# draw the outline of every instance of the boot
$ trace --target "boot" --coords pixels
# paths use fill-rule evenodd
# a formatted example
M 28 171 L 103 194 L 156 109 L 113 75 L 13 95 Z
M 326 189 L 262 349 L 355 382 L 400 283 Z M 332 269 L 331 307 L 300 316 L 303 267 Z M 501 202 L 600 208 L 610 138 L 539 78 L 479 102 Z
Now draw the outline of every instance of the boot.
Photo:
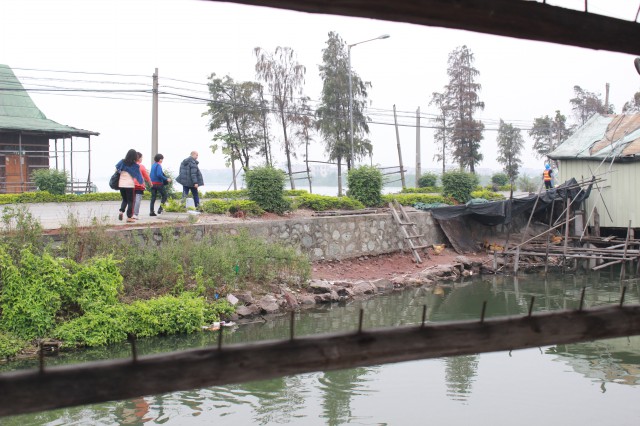
M 164 213 L 163 212 L 163 209 L 162 204 L 159 208 L 157 213 L 160 214 Z

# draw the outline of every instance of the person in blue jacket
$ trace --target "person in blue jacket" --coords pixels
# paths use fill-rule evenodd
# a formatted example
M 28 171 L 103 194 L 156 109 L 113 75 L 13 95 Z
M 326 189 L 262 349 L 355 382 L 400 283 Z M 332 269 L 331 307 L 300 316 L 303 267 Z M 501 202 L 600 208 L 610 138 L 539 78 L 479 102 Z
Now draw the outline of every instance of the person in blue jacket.
M 196 209 L 199 205 L 199 201 L 198 188 L 204 185 L 202 173 L 200 171 L 197 160 L 198 156 L 198 151 L 192 151 L 190 156 L 185 159 L 180 165 L 179 174 L 175 180 L 183 186 L 183 194 L 182 199 L 185 200 L 190 190 L 193 195 L 194 202 Z
M 163 212 L 163 207 L 167 200 L 167 194 L 166 187 L 171 181 L 171 179 L 165 176 L 162 167 L 164 156 L 159 153 L 154 156 L 154 163 L 151 167 L 150 177 L 152 186 L 151 189 L 150 216 L 156 216 Z M 156 215 L 154 207 L 158 192 L 161 196 L 161 204 Z

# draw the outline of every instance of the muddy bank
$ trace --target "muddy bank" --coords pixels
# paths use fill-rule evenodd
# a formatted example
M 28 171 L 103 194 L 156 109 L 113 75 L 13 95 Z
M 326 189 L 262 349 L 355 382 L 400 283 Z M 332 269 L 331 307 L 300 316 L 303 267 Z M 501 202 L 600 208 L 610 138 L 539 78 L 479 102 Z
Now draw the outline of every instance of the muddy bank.
M 430 286 L 443 281 L 454 281 L 474 275 L 494 273 L 487 265 L 487 255 L 470 256 L 432 256 L 431 265 L 425 263 L 418 265 L 411 261 L 408 254 L 399 254 L 371 257 L 335 262 L 326 262 L 314 265 L 313 278 L 305 289 L 293 289 L 284 285 L 272 287 L 270 293 L 258 295 L 250 291 L 235 292 L 226 297 L 237 308 L 232 320 L 237 321 L 249 320 L 259 316 L 276 314 L 308 308 L 320 304 L 346 302 L 356 299 L 361 299 L 413 287 Z M 396 268 L 411 267 L 399 273 L 389 272 L 390 267 Z

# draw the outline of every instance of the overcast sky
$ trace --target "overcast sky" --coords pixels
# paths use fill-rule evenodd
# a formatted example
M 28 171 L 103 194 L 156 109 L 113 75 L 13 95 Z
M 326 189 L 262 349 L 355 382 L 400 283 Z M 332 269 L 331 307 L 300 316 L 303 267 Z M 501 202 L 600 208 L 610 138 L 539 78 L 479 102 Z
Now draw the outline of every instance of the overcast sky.
M 634 56 L 444 29 L 366 19 L 310 14 L 224 3 L 187 0 L 122 1 L 2 0 L 0 4 L 0 62 L 13 68 L 23 84 L 28 88 L 139 89 L 149 89 L 155 67 L 159 69 L 160 90 L 205 99 L 207 77 L 214 72 L 221 77 L 228 74 L 237 81 L 255 80 L 253 47 L 271 50 L 278 46 L 289 46 L 297 53 L 299 62 L 307 67 L 305 93 L 313 100 L 320 99 L 321 83 L 317 70 L 329 31 L 336 31 L 349 45 L 387 33 L 391 37 L 352 47 L 352 69 L 370 83 L 371 135 L 374 148 L 373 162 L 382 166 L 398 165 L 392 110 L 395 103 L 401 124 L 415 125 L 415 111 L 419 106 L 425 118 L 437 112 L 428 104 L 433 91 L 441 91 L 447 81 L 446 68 L 448 53 L 465 43 L 475 55 L 475 67 L 480 71 L 481 97 L 487 107 L 477 115 L 486 123 L 480 168 L 498 169 L 495 139 L 500 118 L 523 129 L 527 151 L 523 157 L 525 167 L 542 168 L 543 161 L 534 157 L 527 131 L 534 118 L 560 110 L 572 120 L 569 101 L 575 85 L 604 96 L 606 82 L 610 84 L 610 101 L 618 112 L 639 88 L 640 78 L 633 66 Z M 54 94 L 31 92 L 31 96 L 47 117 L 60 123 L 101 133 L 92 139 L 94 177 L 103 178 L 111 174 L 114 165 L 130 147 L 142 151 L 148 166 L 151 160 L 151 96 L 144 94 L 58 92 Z M 174 170 L 192 149 L 199 150 L 202 169 L 224 168 L 223 155 L 210 153 L 212 134 L 207 131 L 204 103 L 182 97 L 160 102 L 159 150 L 165 155 L 165 165 Z M 627 0 L 589 0 L 589 11 L 629 20 L 634 20 L 639 2 Z M 416 129 L 403 126 L 400 131 L 403 159 L 406 165 L 414 166 Z M 422 168 L 441 168 L 433 159 L 432 131 L 422 128 Z M 548 1 L 550 3 L 580 10 L 584 0 Z M 87 175 L 84 162 L 79 159 L 74 163 L 74 175 Z M 325 160 L 319 141 L 310 159 Z M 283 161 L 281 146 L 276 142 L 274 150 Z M 278 137 L 282 131 L 275 125 L 271 131 Z M 430 125 L 424 117 L 421 125 Z

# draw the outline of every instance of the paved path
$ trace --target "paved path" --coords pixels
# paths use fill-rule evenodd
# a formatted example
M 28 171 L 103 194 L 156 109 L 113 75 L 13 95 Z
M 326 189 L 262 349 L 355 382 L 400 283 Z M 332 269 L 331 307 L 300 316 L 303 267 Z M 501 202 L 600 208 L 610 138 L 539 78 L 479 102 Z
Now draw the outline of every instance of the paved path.
M 123 221 L 118 221 L 118 212 L 120 205 L 120 201 L 106 201 L 104 202 L 51 203 L 34 203 L 14 205 L 9 206 L 18 207 L 23 206 L 27 208 L 36 219 L 39 220 L 44 229 L 56 229 L 61 227 L 70 223 L 70 216 L 75 218 L 78 221 L 77 226 L 87 226 L 95 224 L 120 226 L 133 224 L 126 224 L 126 214 Z M 136 223 L 143 225 L 158 223 L 165 223 L 168 221 L 184 221 L 188 220 L 188 214 L 181 214 L 169 213 L 153 217 L 149 217 L 150 205 L 150 201 L 146 200 L 142 200 L 139 219 Z M 0 206 L 0 212 L 7 206 Z

